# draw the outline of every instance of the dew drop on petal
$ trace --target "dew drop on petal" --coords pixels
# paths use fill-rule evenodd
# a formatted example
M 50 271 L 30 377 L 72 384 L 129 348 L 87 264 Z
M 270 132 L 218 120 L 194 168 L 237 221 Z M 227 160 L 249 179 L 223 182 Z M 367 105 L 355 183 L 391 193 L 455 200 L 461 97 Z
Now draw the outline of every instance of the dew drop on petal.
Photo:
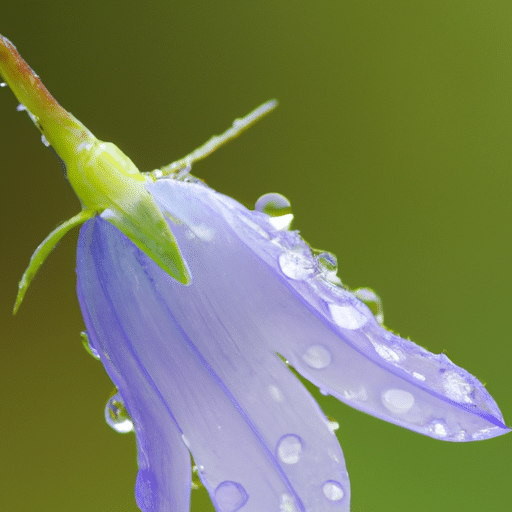
M 334 420 L 328 420 L 328 421 L 327 425 L 330 431 L 334 434 L 336 430 L 338 430 L 340 426 L 338 422 Z
M 426 379 L 426 377 L 424 375 L 417 372 L 413 372 L 412 374 L 414 378 L 419 379 L 417 380 L 425 381 Z
M 277 448 L 277 452 L 279 460 L 286 464 L 294 464 L 298 462 L 300 457 L 300 454 L 302 450 L 302 443 L 300 437 L 293 434 L 289 434 L 284 436 L 279 440 Z
M 391 389 L 383 393 L 382 398 L 382 402 L 385 407 L 391 412 L 397 414 L 405 414 L 411 409 L 414 404 L 414 396 L 409 392 L 404 390 L 396 389 Z
M 351 306 L 341 306 L 333 303 L 329 303 L 329 309 L 331 314 L 334 321 L 338 326 L 348 329 L 353 330 L 357 329 L 361 327 L 366 323 L 368 319 L 360 312 Z
M 105 409 L 105 419 L 109 426 L 119 433 L 127 433 L 133 431 L 133 423 L 123 403 L 120 393 L 115 393 L 107 402 Z
M 274 385 L 269 385 L 268 387 L 268 391 L 271 397 L 277 402 L 282 402 L 284 401 L 284 397 L 282 392 L 280 388 Z
M 281 495 L 280 500 L 280 505 L 279 512 L 296 512 L 296 508 L 293 499 L 289 494 L 285 493 Z
M 426 426 L 427 431 L 434 435 L 434 436 L 439 438 L 443 438 L 447 437 L 448 433 L 448 428 L 446 424 L 443 420 L 434 420 Z
M 277 217 L 291 213 L 291 204 L 289 200 L 281 194 L 275 193 L 267 193 L 260 197 L 256 202 L 255 206 L 255 210 L 266 214 L 272 217 Z
M 344 395 L 346 399 L 351 400 L 362 401 L 366 401 L 368 398 L 368 394 L 364 386 L 361 385 L 357 390 L 352 389 L 348 389 L 344 391 Z
M 384 321 L 384 315 L 381 300 L 379 296 L 370 288 L 359 288 L 352 292 L 356 297 L 367 305 L 370 309 L 374 315 L 378 323 L 382 325 Z
M 279 257 L 279 265 L 284 275 L 291 279 L 298 280 L 304 280 L 311 276 L 315 273 L 315 267 L 312 261 L 302 254 L 298 252 L 282 252 Z
M 448 397 L 455 401 L 459 402 L 472 403 L 472 400 L 470 395 L 473 390 L 472 386 L 461 376 L 454 371 L 448 371 L 443 373 L 442 380 L 445 391 Z
M 322 487 L 323 492 L 326 498 L 332 501 L 338 501 L 342 499 L 344 495 L 343 489 L 340 483 L 332 480 L 329 480 L 324 483 Z
M 337 275 L 337 270 L 338 266 L 337 262 L 337 258 L 334 254 L 324 251 L 319 253 L 316 257 L 320 273 L 324 279 L 335 285 L 342 286 L 341 281 Z
M 267 214 L 270 218 L 270 222 L 277 230 L 288 230 L 293 219 L 293 215 L 291 211 L 291 205 L 289 200 L 280 194 L 276 193 L 269 193 L 260 197 L 255 204 L 255 210 Z
M 306 364 L 312 368 L 317 369 L 322 369 L 327 367 L 331 362 L 331 355 L 329 351 L 324 347 L 320 345 L 313 345 L 307 349 L 305 353 L 302 355 L 302 359 L 306 362 Z
M 336 273 L 338 267 L 337 258 L 334 254 L 324 251 L 317 255 L 317 259 L 320 271 L 323 272 L 328 273 L 332 272 Z
M 223 481 L 216 488 L 214 495 L 221 512 L 235 512 L 244 506 L 248 499 L 249 495 L 241 484 L 231 481 Z

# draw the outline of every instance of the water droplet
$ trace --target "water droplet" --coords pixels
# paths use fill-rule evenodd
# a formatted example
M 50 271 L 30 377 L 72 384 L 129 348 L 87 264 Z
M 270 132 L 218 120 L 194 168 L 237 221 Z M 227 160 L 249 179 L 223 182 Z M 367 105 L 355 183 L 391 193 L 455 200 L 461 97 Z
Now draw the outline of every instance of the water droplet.
M 340 426 L 339 423 L 331 418 L 328 418 L 328 422 L 327 425 L 329 429 L 332 433 L 335 433 L 336 430 L 338 430 Z
M 255 204 L 255 210 L 267 214 L 270 218 L 269 220 L 274 227 L 279 230 L 288 230 L 293 219 L 293 215 L 291 212 L 291 205 L 288 199 L 280 194 L 276 193 L 269 193 L 260 197 Z
M 414 396 L 409 392 L 404 390 L 398 389 L 391 389 L 383 393 L 382 398 L 382 403 L 387 409 L 393 413 L 398 414 L 405 414 L 411 409 L 414 404 Z
M 389 363 L 396 364 L 400 362 L 404 359 L 403 353 L 397 349 L 393 349 L 386 345 L 378 342 L 374 340 L 369 336 L 368 336 L 378 355 Z
M 379 296 L 370 288 L 360 288 L 352 292 L 356 297 L 367 305 L 372 312 L 376 319 L 378 323 L 382 325 L 384 321 L 384 317 L 381 300 Z
M 427 378 L 423 375 L 417 372 L 413 372 L 412 374 L 414 378 L 419 379 L 417 380 L 425 381 L 426 379 Z
M 311 276 L 315 273 L 315 265 L 309 258 L 298 252 L 282 252 L 279 257 L 279 265 L 282 271 L 288 278 L 296 280 L 304 280 Z
M 473 434 L 472 435 L 472 439 L 475 440 L 482 440 L 487 439 L 494 436 L 497 431 L 500 431 L 500 427 L 496 426 L 493 427 L 485 428 L 478 431 Z
M 105 418 L 110 427 L 119 433 L 127 433 L 133 431 L 133 423 L 123 403 L 120 393 L 118 392 L 108 400 L 105 409 Z
M 241 484 L 231 481 L 222 481 L 217 487 L 214 494 L 217 503 L 221 511 L 222 512 L 235 512 L 245 505 L 249 497 L 243 486 Z
M 333 303 L 329 303 L 329 309 L 331 314 L 334 321 L 338 326 L 348 329 L 353 330 L 357 329 L 361 327 L 366 323 L 368 319 L 360 312 L 351 306 L 341 306 Z
M 25 111 L 26 109 L 26 107 L 21 103 L 17 105 L 16 110 L 20 112 L 21 111 Z
M 0 86 L 1 88 L 6 87 L 7 87 L 7 83 L 3 82 L 0 82 Z
M 454 371 L 447 371 L 442 374 L 442 379 L 446 395 L 451 399 L 458 402 L 472 403 L 473 401 L 470 395 L 473 391 L 472 387 L 466 380 L 466 379 Z
M 289 494 L 285 493 L 283 493 L 280 498 L 280 506 L 279 511 L 282 512 L 296 512 L 296 508 L 293 499 Z
M 190 444 L 188 438 L 183 434 L 181 435 L 182 439 L 183 442 L 187 448 L 188 449 L 190 450 Z
M 199 238 L 201 240 L 208 242 L 212 240 L 214 236 L 214 230 L 210 228 L 204 224 L 201 224 L 196 226 L 192 225 L 188 225 L 193 234 Z
M 323 492 L 327 499 L 334 501 L 338 501 L 342 499 L 344 495 L 343 489 L 340 483 L 332 480 L 329 480 L 324 483 L 322 487 Z
M 338 267 L 337 258 L 334 254 L 327 252 L 322 252 L 316 256 L 318 263 L 319 268 L 321 272 L 329 273 L 333 272 L 336 273 Z
M 44 135 L 43 133 L 41 136 L 41 142 L 47 147 L 51 146 L 50 145 L 50 144 Z
M 337 261 L 337 257 L 333 254 L 328 252 L 322 251 L 316 257 L 318 265 L 319 270 L 322 276 L 329 282 L 338 286 L 342 285 L 341 281 L 337 275 L 337 270 L 338 266 Z
M 345 398 L 350 400 L 365 401 L 368 399 L 368 394 L 366 390 L 363 386 L 360 386 L 358 390 L 345 390 L 344 393 Z
M 255 208 L 256 211 L 262 212 L 272 217 L 278 217 L 287 214 L 291 213 L 291 204 L 289 200 L 281 194 L 275 193 L 267 193 L 262 196 L 256 201 Z
M 282 437 L 278 443 L 277 453 L 279 458 L 283 463 L 288 464 L 294 464 L 298 462 L 300 457 L 300 454 L 302 450 L 302 443 L 300 437 L 293 434 L 289 434 Z
M 100 360 L 100 356 L 98 352 L 91 344 L 87 334 L 84 330 L 80 335 L 82 339 L 82 343 L 84 347 L 89 354 L 96 359 Z
M 274 385 L 269 385 L 268 387 L 268 391 L 271 397 L 277 402 L 283 402 L 284 400 L 284 396 L 280 388 Z
M 320 345 L 313 345 L 307 349 L 305 353 L 302 355 L 302 359 L 306 362 L 307 365 L 315 369 L 322 369 L 327 367 L 331 362 L 331 355 L 329 351 L 324 347 Z
M 440 438 L 445 438 L 448 434 L 448 428 L 446 424 L 443 420 L 434 420 L 426 426 L 427 431 L 434 436 Z

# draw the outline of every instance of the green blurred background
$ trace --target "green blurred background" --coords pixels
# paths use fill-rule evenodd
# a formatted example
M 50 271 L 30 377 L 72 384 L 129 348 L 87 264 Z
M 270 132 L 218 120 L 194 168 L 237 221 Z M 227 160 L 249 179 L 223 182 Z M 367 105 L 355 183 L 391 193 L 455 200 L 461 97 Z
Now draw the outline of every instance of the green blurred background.
M 281 101 L 277 111 L 193 169 L 214 188 L 251 206 L 261 194 L 276 190 L 291 199 L 296 227 L 312 245 L 338 254 L 341 279 L 351 287 L 371 286 L 383 297 L 386 325 L 437 353 L 445 350 L 449 357 L 484 381 L 511 425 L 512 421 L 511 265 L 512 11 L 510 2 L 455 1 L 260 2 L 76 2 L 22 0 L 2 7 L 0 33 L 11 39 L 60 103 L 102 139 L 118 144 L 144 172 L 171 162 L 227 128 L 233 120 L 273 96 Z M 113 386 L 99 363 L 86 354 L 79 337 L 83 325 L 76 297 L 74 265 L 77 231 L 66 237 L 41 270 L 15 319 L 10 315 L 19 279 L 34 249 L 57 224 L 77 213 L 79 206 L 57 163 L 26 116 L 16 112 L 14 95 L 0 89 L 0 166 L 2 178 L 1 218 L 3 238 L 1 290 L 0 509 L 12 512 L 137 512 L 134 495 L 136 464 L 134 436 L 116 434 L 103 421 L 103 406 Z M 313 390 L 327 414 L 340 422 L 339 435 L 352 481 L 352 512 L 508 510 L 511 494 L 512 435 L 478 443 L 452 444 L 435 441 L 367 416 Z M 212 511 L 205 491 L 193 491 L 193 512 Z

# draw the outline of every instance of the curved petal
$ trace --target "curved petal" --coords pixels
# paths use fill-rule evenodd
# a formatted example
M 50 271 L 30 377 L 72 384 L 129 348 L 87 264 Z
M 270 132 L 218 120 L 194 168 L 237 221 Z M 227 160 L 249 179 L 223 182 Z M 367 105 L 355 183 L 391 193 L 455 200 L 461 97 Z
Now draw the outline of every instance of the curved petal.
M 135 424 L 139 445 L 140 480 L 153 482 L 154 489 L 170 489 L 169 495 L 184 495 L 183 480 L 168 469 L 175 449 L 182 459 L 186 444 L 200 469 L 199 474 L 219 512 L 312 511 L 349 511 L 349 484 L 341 450 L 317 404 L 275 354 L 284 355 L 297 370 L 321 388 L 353 406 L 381 418 L 438 439 L 462 441 L 486 438 L 508 432 L 497 406 L 477 380 L 443 356 L 437 356 L 383 329 L 364 304 L 338 285 L 332 273 L 325 272 L 297 232 L 279 230 L 266 214 L 251 211 L 197 181 L 160 180 L 147 186 L 168 222 L 193 277 L 188 287 L 170 277 L 114 227 L 98 217 L 82 227 L 78 251 L 79 298 L 91 340 L 120 391 Z M 150 485 L 138 485 L 139 503 L 148 502 L 145 511 L 167 510 L 151 500 Z M 183 445 L 181 450 L 175 446 L 181 434 Z M 190 470 L 181 470 L 190 481 Z
M 138 463 L 139 469 L 136 486 L 136 496 L 139 507 L 143 512 L 182 512 L 190 509 L 191 468 L 190 456 L 182 441 L 182 435 L 172 415 L 165 408 L 165 404 L 159 391 L 131 347 L 130 332 L 126 331 L 122 316 L 112 303 L 112 297 L 103 292 L 104 276 L 97 274 L 100 270 L 91 259 L 92 253 L 88 249 L 91 245 L 93 221 L 89 225 L 85 224 L 81 231 L 78 246 L 77 272 L 78 276 L 77 291 L 88 333 L 89 342 L 98 353 L 106 370 L 123 397 L 123 401 L 133 421 L 138 445 Z
M 329 282 L 329 276 L 321 272 L 317 261 L 298 233 L 278 230 L 267 215 L 250 211 L 235 201 L 202 185 L 163 180 L 151 186 L 150 190 L 163 209 L 189 226 L 201 226 L 208 232 L 210 219 L 222 216 L 244 249 L 229 240 L 227 247 L 212 240 L 209 261 L 211 280 L 228 256 L 227 252 L 235 252 L 238 263 L 231 263 L 230 270 L 235 276 L 218 296 L 229 294 L 234 281 L 242 281 L 247 273 L 254 278 L 244 285 L 245 294 L 251 297 L 250 304 L 243 303 L 260 319 L 258 342 L 267 344 L 286 357 L 299 372 L 325 391 L 354 407 L 385 420 L 438 439 L 454 441 L 480 440 L 508 432 L 496 403 L 477 379 L 450 361 L 444 354 L 434 355 L 410 341 L 396 336 L 378 324 L 368 307 L 346 290 Z M 256 277 L 262 266 L 274 274 L 273 283 L 260 287 L 263 277 Z
M 185 287 L 168 276 L 114 228 L 99 218 L 82 230 L 78 258 L 82 306 L 89 311 L 88 328 L 96 333 L 91 342 L 106 359 L 107 367 L 121 365 L 112 375 L 122 394 L 135 425 L 148 411 L 154 424 L 169 423 L 169 416 L 174 417 L 199 468 L 199 474 L 219 511 L 233 512 L 243 505 L 243 510 L 249 512 L 268 510 L 312 511 L 319 510 L 348 511 L 350 498 L 348 478 L 341 449 L 327 421 L 314 400 L 273 351 L 248 339 L 246 351 L 226 351 L 241 340 L 232 338 L 232 330 L 223 323 L 227 319 L 217 315 L 212 301 L 197 285 L 201 272 L 191 263 L 192 271 L 197 270 L 193 284 Z M 161 455 L 153 453 L 148 465 L 164 466 Z M 143 388 L 154 397 L 149 400 L 142 392 L 135 396 L 130 390 Z M 242 335 L 245 319 L 239 317 L 237 335 Z M 98 307 L 98 296 L 103 296 L 104 306 Z M 166 480 L 159 480 L 157 486 L 167 485 Z M 194 254 L 185 246 L 186 257 Z M 175 285 L 174 295 L 167 292 Z M 113 313 L 105 316 L 105 309 Z M 125 379 L 117 378 L 116 371 Z M 244 334 L 251 337 L 250 329 Z

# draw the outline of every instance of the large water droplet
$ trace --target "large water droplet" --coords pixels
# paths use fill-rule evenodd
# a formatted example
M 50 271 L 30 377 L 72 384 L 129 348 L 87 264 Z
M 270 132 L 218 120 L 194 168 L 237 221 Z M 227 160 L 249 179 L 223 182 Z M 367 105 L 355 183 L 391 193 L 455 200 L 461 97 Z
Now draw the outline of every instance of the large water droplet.
M 279 265 L 284 275 L 291 279 L 298 280 L 304 280 L 313 275 L 316 271 L 314 262 L 299 252 L 282 252 L 279 257 Z
M 279 458 L 283 463 L 288 464 L 294 464 L 298 462 L 300 457 L 300 454 L 302 450 L 302 443 L 300 437 L 293 434 L 289 434 L 282 437 L 278 443 L 277 452 Z
M 266 214 L 270 217 L 270 221 L 275 228 L 281 230 L 285 230 L 289 228 L 293 219 L 293 215 L 291 211 L 291 205 L 288 199 L 282 195 L 277 193 L 269 193 L 260 197 L 255 204 L 255 210 Z
M 315 369 L 322 369 L 328 366 L 331 362 L 331 355 L 329 351 L 324 347 L 320 345 L 313 345 L 307 349 L 305 353 L 302 355 L 302 359 L 306 362 L 307 365 Z
M 366 323 L 368 319 L 360 312 L 351 306 L 341 306 L 330 302 L 329 307 L 330 312 L 335 323 L 341 327 L 348 329 L 353 330 L 357 329 L 361 327 Z
M 96 359 L 100 360 L 100 356 L 98 352 L 91 344 L 87 334 L 84 330 L 80 335 L 82 339 L 82 343 L 84 347 L 89 354 Z
M 338 501 L 342 499 L 344 495 L 343 489 L 340 483 L 332 480 L 329 480 L 324 483 L 322 487 L 323 492 L 326 498 L 332 501 Z
M 222 512 L 236 512 L 248 501 L 249 496 L 242 485 L 236 482 L 230 481 L 222 481 L 217 487 L 214 494 L 217 504 Z
M 384 321 L 384 315 L 381 300 L 379 296 L 375 292 L 369 288 L 359 288 L 352 292 L 356 297 L 367 305 L 372 312 L 376 319 L 378 323 L 382 325 Z
M 133 423 L 123 403 L 120 393 L 115 393 L 107 402 L 105 409 L 105 418 L 110 427 L 119 433 L 127 433 L 133 431 Z
M 404 390 L 398 389 L 391 389 L 383 393 L 382 398 L 382 403 L 387 409 L 393 413 L 398 414 L 405 414 L 411 409 L 414 404 L 414 396 L 409 392 Z
M 277 193 L 268 193 L 263 195 L 256 201 L 255 208 L 256 211 L 262 212 L 272 217 L 276 217 L 291 213 L 291 204 L 289 200 L 281 194 Z

